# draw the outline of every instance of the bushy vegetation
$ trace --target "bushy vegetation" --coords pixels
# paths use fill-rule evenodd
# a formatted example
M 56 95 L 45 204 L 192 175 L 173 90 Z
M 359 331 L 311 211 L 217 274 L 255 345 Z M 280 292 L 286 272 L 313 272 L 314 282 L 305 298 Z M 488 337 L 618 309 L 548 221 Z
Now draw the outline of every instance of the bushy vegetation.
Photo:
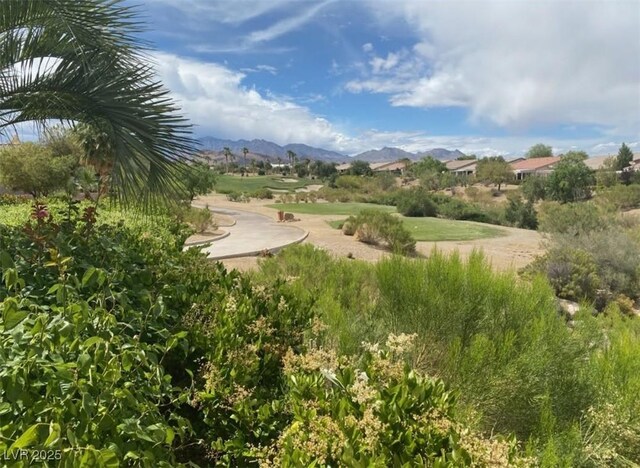
M 406 255 L 415 254 L 415 242 L 410 233 L 405 227 L 401 219 L 389 213 L 380 210 L 370 209 L 359 211 L 356 216 L 352 216 L 345 221 L 343 227 L 343 232 L 353 235 L 359 241 L 364 243 L 376 245 L 383 244 L 389 249 L 394 252 Z
M 210 263 L 195 248 L 183 253 L 184 228 L 178 225 L 178 235 L 150 233 L 141 227 L 96 222 L 96 208 L 88 206 L 76 214 L 56 214 L 47 206 L 37 205 L 25 225 L 0 227 L 0 262 L 2 269 L 0 331 L 2 369 L 0 399 L 1 449 L 7 454 L 23 448 L 59 451 L 61 459 L 48 464 L 54 466 L 177 466 L 182 464 L 248 466 L 271 462 L 291 465 L 312 463 L 353 464 L 449 463 L 454 465 L 495 463 L 502 467 L 518 462 L 515 445 L 505 438 L 492 438 L 467 428 L 455 412 L 455 399 L 442 382 L 408 366 L 402 351 L 408 351 L 412 336 L 391 335 L 362 349 L 359 343 L 348 358 L 330 344 L 332 339 L 318 312 L 319 301 L 311 293 L 297 295 L 290 284 L 273 279 L 259 283 Z M 351 283 L 362 291 L 362 283 Z
M 46 195 L 65 188 L 78 164 L 78 158 L 71 154 L 56 155 L 52 148 L 42 144 L 24 143 L 25 144 L 7 146 L 0 150 L 0 183 L 13 190 L 29 193 L 35 197 Z
M 536 459 L 528 463 L 547 467 L 621 465 L 640 460 L 636 447 L 640 436 L 638 399 L 634 397 L 640 387 L 639 360 L 632 354 L 638 351 L 640 332 L 639 321 L 622 318 L 617 305 L 610 306 L 607 314 L 593 317 L 588 309 L 573 319 L 573 328 L 569 328 L 557 308 L 554 292 L 540 277 L 529 283 L 518 281 L 512 273 L 496 274 L 478 253 L 465 262 L 456 256 L 450 257 L 435 253 L 425 260 L 394 258 L 373 265 L 351 260 L 336 260 L 318 249 L 304 245 L 290 248 L 277 257 L 263 261 L 257 279 L 261 281 L 277 276 L 291 277 L 287 289 L 299 297 L 315 297 L 314 312 L 328 326 L 321 344 L 351 354 L 363 342 L 383 342 L 387 333 L 417 335 L 409 359 L 413 367 L 441 377 L 455 392 L 459 400 L 459 414 L 471 428 L 496 434 L 517 434 L 522 452 Z
M 637 235 L 638 229 L 638 220 L 615 212 L 608 211 L 606 206 L 597 205 L 593 203 L 571 203 L 567 204 L 545 203 L 541 210 L 541 229 L 550 234 L 548 251 L 525 270 L 526 274 L 542 273 L 548 277 L 559 297 L 577 301 L 587 301 L 594 304 L 597 309 L 602 310 L 610 303 L 616 302 L 630 312 L 640 297 L 640 239 Z

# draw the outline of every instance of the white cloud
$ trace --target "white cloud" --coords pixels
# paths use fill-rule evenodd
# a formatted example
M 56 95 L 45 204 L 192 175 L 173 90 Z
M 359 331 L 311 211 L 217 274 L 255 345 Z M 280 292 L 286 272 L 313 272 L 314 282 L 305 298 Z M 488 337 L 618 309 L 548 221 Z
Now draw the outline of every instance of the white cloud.
M 418 107 L 461 106 L 468 108 L 472 119 L 485 120 L 509 129 L 523 129 L 536 124 L 582 124 L 603 126 L 616 134 L 637 134 L 640 127 L 640 12 L 637 2 L 553 1 L 543 2 L 521 1 L 476 1 L 454 2 L 405 0 L 391 3 L 371 0 L 371 9 L 384 27 L 400 14 L 419 38 L 411 54 L 386 70 L 382 59 L 371 62 L 370 74 L 347 84 L 348 91 L 389 94 L 392 105 Z
M 210 135 L 222 138 L 241 139 L 263 138 L 281 144 L 302 143 L 334 150 L 353 155 L 371 149 L 386 146 L 395 146 L 414 152 L 440 147 L 481 155 L 521 155 L 540 139 L 529 137 L 494 137 L 429 135 L 419 131 L 384 131 L 372 129 L 355 132 L 347 132 L 325 118 L 314 114 L 311 110 L 295 101 L 291 97 L 260 92 L 243 84 L 246 75 L 216 63 L 206 63 L 158 52 L 155 56 L 160 78 L 170 90 L 185 114 L 196 126 L 196 132 L 201 136 Z M 620 144 L 613 140 L 609 143 L 603 143 L 601 139 L 547 139 L 543 141 L 561 151 L 576 148 L 585 150 L 591 154 L 608 154 L 616 152 Z M 316 95 L 298 98 L 300 102 L 310 102 L 324 98 Z M 627 142 L 632 148 L 638 146 L 636 141 Z
M 165 4 L 178 9 L 190 17 L 198 19 L 207 18 L 212 18 L 219 22 L 231 24 L 240 24 L 252 19 L 284 7 L 288 4 L 296 2 L 293 0 L 244 0 L 240 1 L 218 0 L 154 0 L 156 3 Z
M 282 144 L 293 142 L 300 142 L 334 148 L 344 148 L 349 139 L 324 118 L 314 115 L 305 107 L 297 104 L 285 96 L 263 95 L 255 89 L 243 85 L 244 74 L 215 63 L 204 63 L 164 53 L 157 53 L 155 56 L 159 75 L 185 113 L 197 127 L 198 133 L 236 139 L 241 138 L 263 138 Z
M 276 23 L 265 29 L 252 32 L 247 37 L 249 43 L 253 44 L 270 41 L 276 38 L 301 27 L 315 17 L 318 12 L 326 6 L 336 0 L 327 0 L 321 3 L 316 4 L 305 10 L 300 14 L 296 16 L 291 16 Z
M 367 53 L 372 52 L 374 48 L 372 44 L 370 43 L 366 43 L 362 45 L 362 50 Z
M 277 68 L 269 65 L 260 64 L 253 67 L 243 68 L 240 69 L 241 71 L 249 73 L 253 73 L 264 72 L 269 73 L 273 75 L 277 75 Z

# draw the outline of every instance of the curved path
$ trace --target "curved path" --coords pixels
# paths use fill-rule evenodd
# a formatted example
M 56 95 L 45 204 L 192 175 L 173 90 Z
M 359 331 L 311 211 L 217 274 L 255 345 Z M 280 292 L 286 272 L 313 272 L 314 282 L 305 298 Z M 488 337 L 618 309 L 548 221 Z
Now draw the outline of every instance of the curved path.
M 213 213 L 217 213 L 232 217 L 237 221 L 234 225 L 224 228 L 230 234 L 223 238 L 212 242 L 210 246 L 201 250 L 207 253 L 209 259 L 220 259 L 249 256 L 254 256 L 265 250 L 274 252 L 288 245 L 300 242 L 307 237 L 308 232 L 297 227 L 276 222 L 272 218 L 256 213 L 233 209 L 209 208 Z M 193 205 L 203 208 L 203 206 Z

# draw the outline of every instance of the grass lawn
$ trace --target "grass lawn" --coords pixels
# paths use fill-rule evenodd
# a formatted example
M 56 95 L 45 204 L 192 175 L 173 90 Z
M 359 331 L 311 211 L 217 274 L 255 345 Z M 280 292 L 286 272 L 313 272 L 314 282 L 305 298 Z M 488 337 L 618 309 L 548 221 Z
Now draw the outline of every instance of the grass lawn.
M 287 212 L 306 214 L 331 215 L 353 215 L 357 214 L 364 209 L 377 209 L 394 213 L 397 209 L 392 206 L 379 205 L 366 203 L 357 203 L 281 203 L 268 205 L 269 207 Z
M 264 188 L 280 190 L 293 190 L 304 187 L 315 182 L 309 179 L 298 179 L 294 182 L 286 182 L 282 180 L 290 177 L 276 176 L 272 175 L 266 176 L 252 176 L 244 177 L 232 175 L 219 175 L 216 182 L 215 189 L 218 193 L 241 192 L 252 192 Z
M 433 242 L 442 241 L 461 241 L 485 238 L 497 237 L 504 235 L 504 231 L 497 227 L 491 225 L 473 222 L 449 220 L 429 217 L 419 218 L 415 218 L 400 216 L 405 226 L 411 233 L 415 241 L 429 241 Z M 344 220 L 337 220 L 328 222 L 334 229 L 340 229 Z
M 428 217 L 422 218 L 400 217 L 416 241 L 459 241 L 495 237 L 503 235 L 504 231 L 497 227 L 491 225 L 473 222 L 449 220 Z M 287 204 L 276 204 L 268 205 L 269 207 L 288 212 L 303 214 L 334 215 L 354 215 L 364 209 L 379 209 L 392 213 L 396 212 L 396 207 L 363 203 L 291 203 Z M 333 228 L 339 228 L 344 220 L 338 220 L 328 222 Z

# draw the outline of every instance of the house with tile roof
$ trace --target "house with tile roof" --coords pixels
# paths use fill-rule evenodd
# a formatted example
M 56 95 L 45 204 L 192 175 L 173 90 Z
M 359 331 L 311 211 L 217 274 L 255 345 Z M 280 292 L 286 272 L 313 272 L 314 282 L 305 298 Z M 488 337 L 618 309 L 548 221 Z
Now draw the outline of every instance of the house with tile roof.
M 444 164 L 450 172 L 456 175 L 465 175 L 467 176 L 475 174 L 477 165 L 477 160 L 473 159 L 474 160 L 468 159 L 470 160 L 454 160 L 448 161 Z
M 555 156 L 554 157 L 532 158 L 516 160 L 516 161 L 510 163 L 511 168 L 514 173 L 517 180 L 522 180 L 526 177 L 532 174 L 543 175 L 547 175 L 552 172 L 554 167 L 562 158 Z

